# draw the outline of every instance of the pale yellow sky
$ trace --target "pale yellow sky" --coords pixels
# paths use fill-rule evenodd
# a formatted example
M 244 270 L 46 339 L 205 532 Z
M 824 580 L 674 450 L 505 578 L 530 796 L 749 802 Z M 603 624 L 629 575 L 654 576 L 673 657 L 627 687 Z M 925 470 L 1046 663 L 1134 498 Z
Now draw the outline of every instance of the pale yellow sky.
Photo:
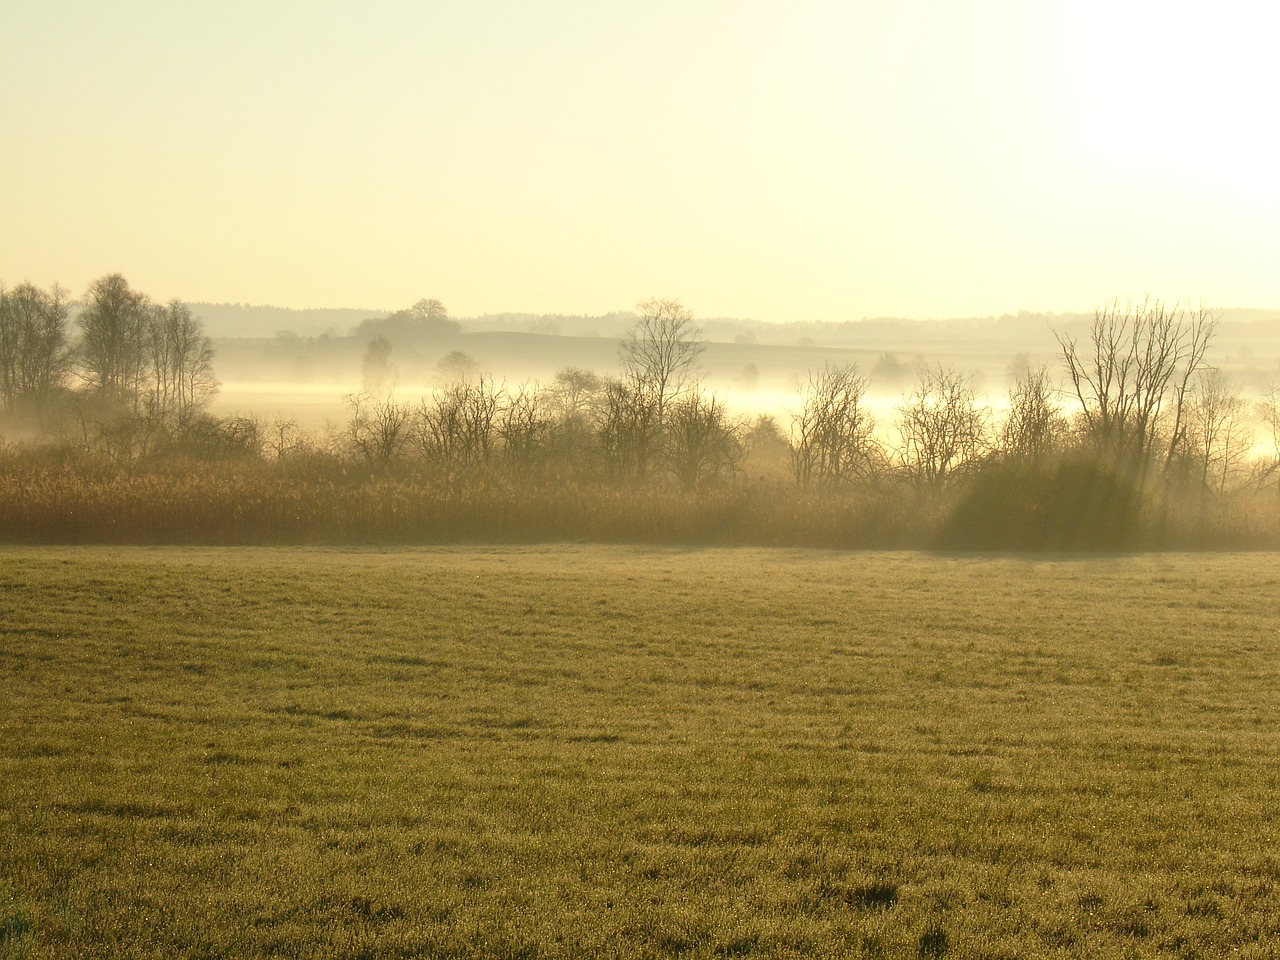
M 435 296 L 457 316 L 506 311 L 597 313 L 629 308 L 643 296 L 678 297 L 700 317 L 741 316 L 773 321 L 983 315 L 1026 309 L 1068 311 L 1145 293 L 1218 306 L 1280 307 L 1280 74 L 1274 69 L 1280 20 L 1273 3 L 989 0 L 790 0 L 783 2 L 512 0 L 453 2 L 229 2 L 9 0 L 0 37 L 0 282 L 62 283 L 78 295 L 98 275 L 119 270 L 156 299 L 394 308 Z

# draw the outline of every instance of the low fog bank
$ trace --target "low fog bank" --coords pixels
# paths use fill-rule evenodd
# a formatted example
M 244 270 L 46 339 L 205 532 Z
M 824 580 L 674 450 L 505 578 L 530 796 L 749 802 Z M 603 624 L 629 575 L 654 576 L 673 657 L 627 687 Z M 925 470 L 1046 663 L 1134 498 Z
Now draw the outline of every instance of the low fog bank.
M 614 378 L 622 372 L 620 348 L 639 317 L 630 311 L 598 316 L 507 314 L 454 320 L 435 300 L 416 326 L 394 322 L 409 311 L 370 317 L 363 310 L 299 311 L 231 305 L 193 305 L 193 310 L 211 310 L 229 328 L 252 326 L 235 316 L 257 317 L 259 334 L 270 323 L 295 322 L 268 335 L 227 337 L 211 322 L 221 389 L 210 410 L 291 417 L 312 428 L 338 422 L 347 415 L 347 395 L 363 392 L 414 403 L 460 377 L 485 376 L 513 388 L 528 384 L 550 386 L 558 373 L 571 367 Z M 886 424 L 924 366 L 941 365 L 963 373 L 992 410 L 1002 410 L 1017 372 L 1041 366 L 1053 371 L 1059 388 L 1063 390 L 1061 337 L 1087 341 L 1092 315 L 1022 313 L 1000 317 L 918 321 L 892 319 L 778 324 L 738 319 L 697 320 L 702 347 L 697 369 L 702 384 L 741 417 L 773 416 L 786 426 L 799 408 L 806 378 L 827 367 L 853 365 L 867 379 L 867 404 Z M 1280 311 L 1237 310 L 1220 312 L 1207 359 L 1249 401 L 1257 399 L 1280 379 Z M 371 342 L 385 340 L 381 374 L 371 380 L 367 368 Z
M 800 345 L 859 348 L 871 341 L 885 349 L 912 353 L 922 344 L 1017 339 L 1025 344 L 1021 349 L 1053 348 L 1053 330 L 1074 334 L 1086 332 L 1094 312 L 1061 313 L 1024 311 L 989 317 L 917 319 L 882 317 L 839 321 L 819 320 L 780 322 L 743 318 L 699 318 L 698 323 L 707 341 L 755 343 L 777 346 Z M 267 339 L 278 335 L 306 337 L 343 337 L 353 334 L 362 322 L 394 314 L 389 310 L 340 308 L 296 309 L 267 306 L 191 302 L 186 305 L 204 321 L 206 330 L 214 339 Z M 623 339 L 639 317 L 633 310 L 597 315 L 542 314 L 516 312 L 453 318 L 462 331 L 614 339 Z M 1216 308 L 1221 341 L 1280 355 L 1280 309 Z
M 193 310 L 178 301 L 159 306 L 112 274 L 95 282 L 72 330 L 65 292 L 22 285 L 0 295 L 2 333 L 20 348 L 0 355 L 0 538 L 78 542 L 408 542 L 583 539 L 603 541 L 1031 549 L 1280 546 L 1280 366 L 1269 349 L 1273 320 L 1222 322 L 1210 313 L 1151 301 L 1109 307 L 1058 329 L 1030 317 L 935 325 L 833 325 L 825 343 L 808 336 L 777 344 L 747 333 L 714 340 L 687 308 L 676 300 L 644 300 L 622 336 L 469 328 L 434 300 L 359 322 L 349 332 L 211 340 Z M 1243 329 L 1266 333 L 1246 342 Z

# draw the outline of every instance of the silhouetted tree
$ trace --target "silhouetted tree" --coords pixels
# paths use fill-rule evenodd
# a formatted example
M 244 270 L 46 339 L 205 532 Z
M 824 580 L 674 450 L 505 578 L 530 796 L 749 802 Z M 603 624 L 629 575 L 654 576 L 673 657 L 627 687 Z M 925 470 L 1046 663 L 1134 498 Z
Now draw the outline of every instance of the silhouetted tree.
M 563 423 L 587 424 L 594 420 L 599 411 L 605 386 L 604 379 L 591 370 L 572 367 L 566 367 L 557 372 L 545 398 L 554 416 Z
M 744 451 L 743 467 L 758 476 L 768 476 L 780 479 L 785 475 L 792 475 L 791 444 L 775 416 L 760 414 L 742 431 Z
M 793 417 L 791 455 L 792 469 L 796 480 L 802 487 L 831 485 L 856 480 L 866 480 L 875 475 L 881 458 L 874 436 L 875 422 L 866 407 L 865 398 L 867 383 L 853 364 L 835 367 L 828 366 L 818 373 L 810 373 L 802 394 L 802 409 Z
M 395 388 L 397 373 L 395 366 L 391 360 L 392 343 L 385 336 L 377 336 L 367 344 L 362 361 L 362 380 L 364 392 L 374 396 L 389 396 Z
M 147 387 L 145 400 L 148 412 L 155 415 L 184 419 L 212 399 L 219 387 L 211 366 L 214 353 L 210 338 L 204 334 L 202 324 L 184 303 L 174 300 L 166 307 L 154 306 L 149 308 L 146 315 Z
M 344 398 L 352 413 L 347 429 L 347 438 L 353 447 L 368 464 L 385 467 L 399 460 L 411 439 L 412 411 L 410 407 L 401 405 L 390 399 L 375 399 L 366 394 L 352 394 Z
M 1280 492 L 1280 385 L 1272 384 L 1257 403 L 1256 413 L 1270 436 L 1271 449 L 1268 455 L 1260 459 L 1256 469 L 1258 483 L 1260 487 L 1274 482 Z
M 473 377 L 479 370 L 479 365 L 475 359 L 460 350 L 455 350 L 448 353 L 437 362 L 437 370 L 442 377 L 447 380 L 463 380 Z
M 77 319 L 82 332 L 80 358 L 84 380 L 92 394 L 108 403 L 135 408 L 140 400 L 148 368 L 149 305 L 146 296 L 132 289 L 121 274 L 111 274 L 98 279 L 91 284 L 85 296 L 85 308 Z
M 369 340 L 382 335 L 397 345 L 410 344 L 419 344 L 430 341 L 438 342 L 458 333 L 461 329 L 458 323 L 449 318 L 447 310 L 439 300 L 423 299 L 406 309 L 397 311 L 380 318 L 371 318 L 358 323 L 353 332 L 358 338 Z
M 628 380 L 611 379 L 606 382 L 601 410 L 598 438 L 608 471 L 617 478 L 636 479 L 646 476 L 659 449 L 661 430 L 658 414 L 657 394 L 640 388 Z
M 180 420 L 159 424 L 162 438 L 159 455 L 173 454 L 206 461 L 255 460 L 261 457 L 264 451 L 262 423 L 254 416 L 236 415 L 218 418 L 202 412 L 195 412 Z
M 508 391 L 499 413 L 497 431 L 502 444 L 503 457 L 509 464 L 526 468 L 546 452 L 547 442 L 553 426 L 545 401 L 536 386 L 525 384 L 514 393 Z
M 455 484 L 460 483 L 468 471 L 490 462 L 496 436 L 497 419 L 502 399 L 490 378 L 482 376 L 470 381 L 459 381 L 437 391 L 419 404 L 414 423 L 414 441 L 426 460 L 443 469 L 446 479 Z
M 1202 369 L 1192 383 L 1186 399 L 1185 429 L 1180 450 L 1188 477 L 1206 492 L 1225 493 L 1234 478 L 1241 472 L 1254 441 L 1254 435 L 1247 418 L 1247 404 L 1218 369 Z
M 593 462 L 599 452 L 596 430 L 602 414 L 605 379 L 587 369 L 568 367 L 557 372 L 551 385 L 541 394 L 545 412 L 551 422 L 551 431 L 548 440 L 549 456 L 576 468 L 581 468 Z
M 789 454 L 790 446 L 786 436 L 774 415 L 758 414 L 745 431 L 744 442 L 750 454 L 759 453 L 768 456 L 783 456 Z
M 901 464 L 908 479 L 918 487 L 939 488 L 952 475 L 975 463 L 986 450 L 988 412 L 978 406 L 975 389 L 971 379 L 950 368 L 939 366 L 920 368 L 918 387 L 898 409 L 897 425 L 901 441 L 899 453 Z
M 745 453 L 738 430 L 731 421 L 723 402 L 713 396 L 694 391 L 678 397 L 669 405 L 664 432 L 664 454 L 670 469 L 685 489 L 692 491 L 713 484 L 728 481 L 735 475 Z
M 1166 307 L 1162 302 L 1148 300 L 1121 308 L 1116 301 L 1095 311 L 1087 350 L 1082 352 L 1074 338 L 1058 335 L 1072 388 L 1079 402 L 1088 441 L 1121 469 L 1143 477 L 1150 466 L 1166 467 L 1172 460 L 1184 438 L 1187 389 L 1195 373 L 1203 367 L 1205 354 L 1214 332 L 1215 320 L 1209 312 Z
M 1009 407 L 1000 434 L 1000 453 L 1006 460 L 1018 465 L 1031 465 L 1039 463 L 1060 449 L 1065 441 L 1069 425 L 1061 411 L 1046 367 L 1042 365 L 1036 367 L 1024 366 L 1017 373 L 1009 391 Z
M 275 460 L 282 462 L 291 460 L 312 449 L 310 438 L 301 428 L 297 421 L 290 418 L 276 417 L 264 431 L 264 451 L 269 452 Z
M 912 371 L 911 365 L 902 361 L 894 353 L 882 353 L 872 371 L 872 377 L 881 384 L 901 384 L 909 379 Z
M 624 369 L 624 378 L 632 392 L 647 394 L 654 406 L 658 426 L 663 425 L 668 404 L 693 384 L 698 360 L 702 350 L 698 329 L 693 322 L 691 313 L 676 300 L 664 299 L 649 299 L 637 304 L 640 317 L 620 348 Z
M 63 387 L 70 367 L 70 351 L 67 340 L 68 306 L 67 292 L 55 285 L 45 292 L 27 282 L 7 291 L 0 287 L 0 413 L 24 412 L 40 413 L 54 393 Z
M 636 305 L 641 315 L 620 347 L 623 370 L 622 378 L 608 382 L 604 393 L 599 434 L 600 444 L 610 470 L 616 475 L 641 478 L 649 473 L 661 451 L 662 435 L 668 409 L 672 402 L 694 386 L 697 361 L 702 349 L 691 313 L 676 300 L 651 298 Z
M 404 312 L 410 317 L 428 323 L 439 323 L 449 320 L 448 312 L 442 302 L 437 299 L 428 299 L 424 298 L 416 302 Z

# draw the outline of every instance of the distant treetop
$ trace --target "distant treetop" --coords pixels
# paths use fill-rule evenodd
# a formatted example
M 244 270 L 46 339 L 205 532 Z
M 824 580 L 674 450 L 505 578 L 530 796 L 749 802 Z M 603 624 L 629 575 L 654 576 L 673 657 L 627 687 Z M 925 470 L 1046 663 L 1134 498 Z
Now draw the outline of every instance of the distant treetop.
M 366 340 L 382 337 L 394 342 L 417 341 L 458 333 L 462 327 L 448 317 L 447 308 L 437 299 L 421 299 L 410 307 L 390 314 L 382 318 L 373 318 L 362 321 L 355 329 L 356 337 Z

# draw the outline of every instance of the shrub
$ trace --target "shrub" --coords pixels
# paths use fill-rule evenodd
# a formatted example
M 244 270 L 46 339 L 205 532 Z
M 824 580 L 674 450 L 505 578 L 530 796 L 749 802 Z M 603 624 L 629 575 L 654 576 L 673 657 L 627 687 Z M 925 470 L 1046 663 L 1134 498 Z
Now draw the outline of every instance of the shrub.
M 1095 459 L 1078 455 L 1045 464 L 1022 466 L 996 460 L 969 479 L 939 532 L 940 545 L 951 549 L 1074 550 L 1118 550 L 1150 545 L 1153 531 L 1145 515 L 1143 492 L 1137 482 Z

